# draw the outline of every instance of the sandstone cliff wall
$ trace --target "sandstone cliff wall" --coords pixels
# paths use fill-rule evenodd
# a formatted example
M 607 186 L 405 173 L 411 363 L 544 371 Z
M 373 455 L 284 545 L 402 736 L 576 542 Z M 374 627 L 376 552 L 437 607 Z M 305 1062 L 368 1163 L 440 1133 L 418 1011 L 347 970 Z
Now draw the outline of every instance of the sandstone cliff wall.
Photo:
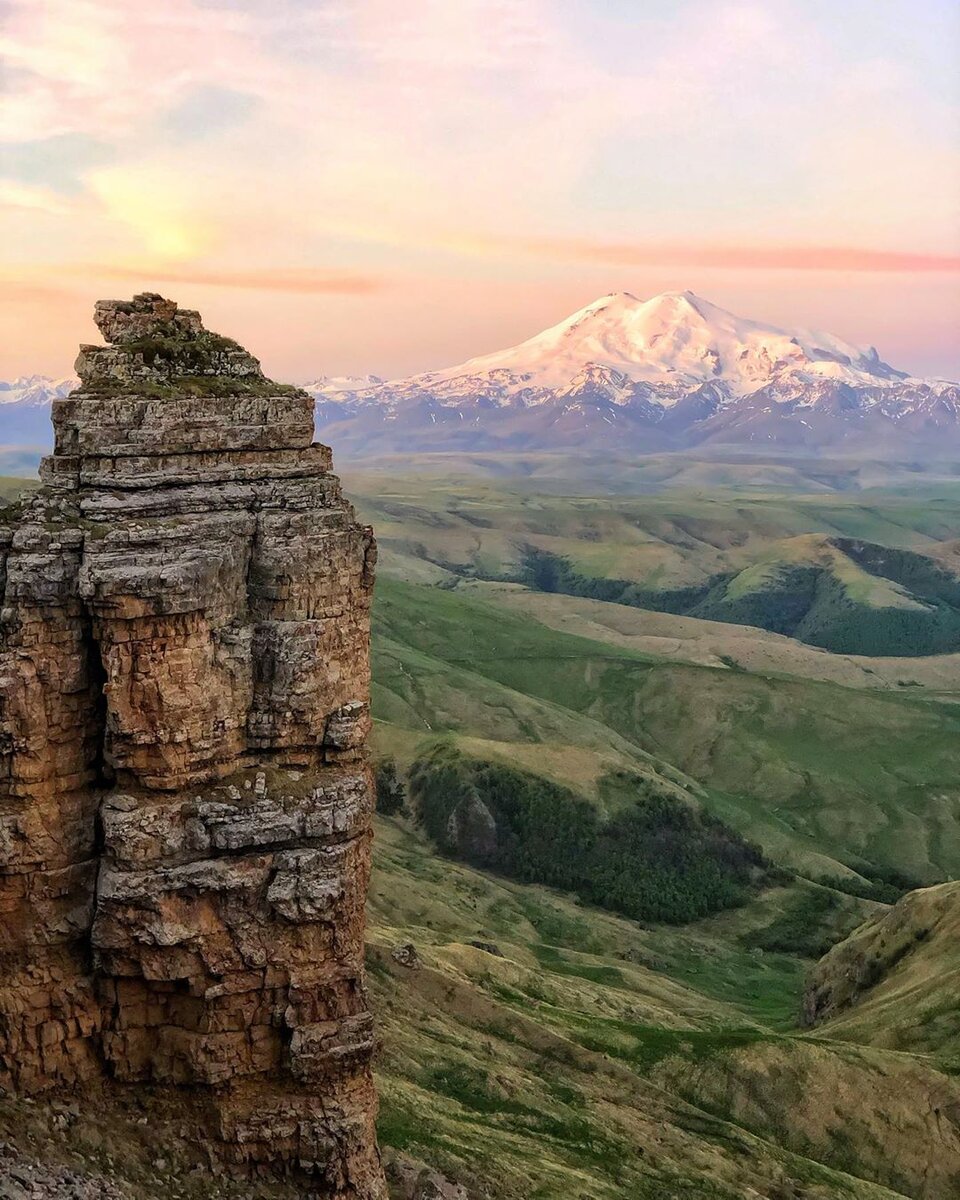
M 42 467 L 43 487 L 0 525 L 0 1087 L 30 1094 L 103 1080 L 171 1086 L 202 1100 L 208 1138 L 219 1153 L 251 1170 L 301 1170 L 324 1195 L 343 1199 L 384 1195 L 373 1127 L 372 1030 L 363 987 L 363 909 L 369 869 L 371 795 L 364 749 L 369 723 L 369 610 L 376 546 L 343 498 L 326 448 L 313 443 L 312 401 L 304 392 L 265 380 L 257 361 L 235 343 L 204 330 L 199 317 L 154 294 L 100 303 L 94 316 L 109 345 L 80 348 L 80 390 L 54 405 L 55 451 Z

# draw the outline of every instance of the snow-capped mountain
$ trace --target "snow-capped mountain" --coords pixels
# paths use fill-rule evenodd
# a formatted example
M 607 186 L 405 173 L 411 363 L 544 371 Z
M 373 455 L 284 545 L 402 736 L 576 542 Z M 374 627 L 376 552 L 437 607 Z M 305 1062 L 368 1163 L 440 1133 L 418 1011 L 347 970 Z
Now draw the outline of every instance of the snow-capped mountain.
M 12 381 L 0 381 L 0 405 L 21 405 L 29 407 L 42 407 L 50 404 L 53 399 L 64 397 L 78 386 L 78 378 L 70 376 L 58 379 L 54 379 L 43 375 L 36 374 L 19 377 Z
M 737 316 L 687 291 L 665 293 L 644 301 L 626 292 L 604 296 L 556 325 L 510 349 L 475 358 L 455 367 L 367 387 L 316 389 L 318 426 L 324 438 L 350 450 L 547 449 L 560 446 L 602 444 L 629 450 L 681 447 L 706 442 L 755 442 L 818 447 L 845 441 L 905 442 L 949 427 L 960 449 L 960 385 L 912 378 L 884 362 L 873 348 L 862 349 L 829 334 L 802 330 L 789 331 Z
M 348 456 L 459 449 L 468 451 L 578 449 L 632 453 L 718 444 L 812 453 L 835 450 L 895 458 L 914 456 L 960 457 L 960 383 L 913 378 L 885 363 L 873 348 L 862 349 L 826 333 L 784 329 L 735 315 L 689 292 L 668 292 L 643 301 L 625 292 L 607 295 L 519 345 L 448 368 L 388 382 L 374 376 L 320 376 L 304 386 L 315 397 L 318 435 Z M 76 380 L 31 376 L 0 384 L 0 472 L 11 462 L 35 462 L 51 439 L 49 404 L 75 387 Z
M 31 471 L 52 442 L 50 407 L 53 400 L 68 395 L 79 382 L 74 376 L 55 379 L 41 375 L 20 376 L 12 381 L 0 381 L 0 473 L 20 473 L 24 470 Z
M 317 398 L 326 397 L 340 397 L 381 385 L 385 382 L 381 377 L 371 374 L 360 376 L 334 376 L 330 377 L 323 375 L 303 385 L 304 389 Z
M 905 377 L 881 362 L 875 350 L 864 351 L 823 333 L 790 333 L 735 316 L 689 292 L 663 294 L 644 302 L 625 292 L 605 296 L 540 334 L 509 350 L 470 360 L 459 367 L 416 377 L 407 382 L 455 397 L 465 385 L 506 401 L 520 395 L 527 403 L 605 383 L 611 398 L 625 404 L 638 383 L 653 389 L 661 405 L 668 408 L 693 387 L 720 380 L 731 395 L 745 395 L 783 375 L 800 371 L 807 379 L 826 378 L 857 384 Z

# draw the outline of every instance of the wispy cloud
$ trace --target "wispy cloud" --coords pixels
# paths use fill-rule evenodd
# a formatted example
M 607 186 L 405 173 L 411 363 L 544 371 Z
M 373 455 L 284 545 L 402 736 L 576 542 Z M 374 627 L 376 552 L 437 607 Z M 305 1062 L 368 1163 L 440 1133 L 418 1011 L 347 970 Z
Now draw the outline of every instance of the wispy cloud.
M 148 265 L 124 267 L 90 265 L 71 268 L 75 274 L 129 281 L 140 287 L 171 283 L 217 288 L 273 291 L 304 294 L 363 295 L 382 290 L 389 284 L 385 278 L 341 271 L 327 271 L 311 268 L 273 268 L 258 270 L 207 269 L 200 267 L 187 267 L 182 269 L 160 268 Z
M 17 209 L 52 215 L 61 215 L 67 213 L 69 206 L 55 192 L 47 188 L 18 183 L 14 181 L 0 181 L 0 209 Z
M 0 95 L 0 137 L 13 143 L 78 132 L 117 139 L 129 135 L 200 83 L 236 86 L 236 80 L 266 61 L 256 48 L 251 22 L 184 0 L 164 0 L 163 5 L 131 4 L 123 0 L 7 0 L 0 40 L 0 57 L 17 84 Z
M 715 269 L 856 272 L 960 272 L 960 254 L 932 254 L 908 251 L 838 246 L 743 245 L 611 244 L 575 239 L 545 239 L 505 240 L 498 249 L 568 260 L 582 260 L 649 267 L 687 267 Z

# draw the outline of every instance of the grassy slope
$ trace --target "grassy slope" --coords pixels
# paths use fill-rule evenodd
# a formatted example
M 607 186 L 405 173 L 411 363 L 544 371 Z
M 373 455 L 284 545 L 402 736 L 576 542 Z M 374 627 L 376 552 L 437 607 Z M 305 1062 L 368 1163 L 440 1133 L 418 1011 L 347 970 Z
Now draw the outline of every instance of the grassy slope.
M 938 655 L 960 648 L 960 586 L 955 565 L 938 565 L 915 552 L 935 550 L 960 527 L 960 498 L 954 485 L 921 497 L 895 493 L 779 494 L 747 489 L 665 490 L 643 495 L 555 495 L 534 491 L 530 481 L 451 480 L 443 477 L 389 478 L 361 475 L 351 479 L 364 514 L 377 526 L 386 571 L 422 583 L 467 576 L 484 579 L 535 578 L 539 589 L 592 596 L 709 619 L 760 626 L 833 651 L 874 655 Z M 533 568 L 537 560 L 559 564 L 561 577 L 551 584 Z M 860 542 L 877 543 L 879 553 L 860 553 Z
M 558 632 L 496 603 L 457 592 L 381 580 L 375 610 L 375 714 L 384 722 L 409 733 L 408 742 L 431 733 L 449 732 L 503 745 L 505 756 L 525 755 L 562 779 L 572 762 L 577 775 L 596 778 L 602 763 L 656 771 L 700 790 L 720 815 L 765 846 L 777 860 L 790 862 L 813 876 L 834 875 L 863 863 L 887 864 L 932 881 L 960 868 L 960 834 L 955 820 L 960 753 L 960 711 L 951 704 L 924 699 L 923 689 L 877 692 L 825 683 L 663 661 L 624 647 Z M 386 739 L 396 748 L 405 738 L 391 731 Z
M 559 631 L 577 634 L 658 659 L 711 667 L 740 669 L 754 675 L 801 678 L 876 690 L 922 687 L 930 694 L 950 695 L 960 689 L 960 654 L 919 657 L 872 657 L 835 654 L 762 629 L 645 610 L 584 598 L 532 592 L 516 586 L 475 583 L 466 586 L 500 605 L 505 605 Z
M 38 482 L 32 479 L 0 475 L 0 500 L 5 502 L 15 499 L 23 492 L 33 490 L 38 486 Z
M 680 929 L 642 928 L 542 888 L 525 887 L 434 857 L 404 821 L 380 820 L 370 901 L 369 980 L 385 1046 L 377 1073 L 382 1099 L 381 1136 L 385 1146 L 432 1162 L 480 1194 L 511 1200 L 590 1198 L 737 1198 L 749 1195 L 809 1198 L 921 1196 L 946 1200 L 960 1174 L 960 1144 L 952 1117 L 937 1123 L 929 1097 L 960 1103 L 960 1085 L 917 1059 L 789 1033 L 800 998 L 804 964 L 792 955 L 751 951 L 748 937 L 791 901 L 794 889 L 782 889 L 745 908 Z M 412 940 L 424 964 L 419 971 L 398 965 L 389 951 Z M 945 1149 L 933 1166 L 923 1159 L 937 1137 Z M 501 957 L 472 946 L 471 940 L 494 941 Z
M 388 566 L 426 560 L 487 576 L 516 571 L 524 544 L 567 557 L 583 575 L 642 581 L 647 588 L 666 588 L 702 582 L 722 571 L 743 570 L 779 540 L 810 534 L 847 537 L 918 550 L 928 549 L 960 530 L 960 489 L 946 486 L 936 495 L 875 493 L 797 495 L 714 489 L 707 494 L 689 490 L 630 496 L 610 495 L 606 488 L 587 495 L 546 495 L 529 482 L 355 475 L 346 480 L 364 516 L 374 522 Z
M 836 459 L 800 457 L 776 453 L 769 445 L 753 453 L 711 446 L 703 455 L 687 452 L 614 457 L 609 453 L 443 453 L 368 456 L 352 463 L 340 449 L 337 456 L 341 471 L 359 483 L 370 480 L 373 491 L 383 477 L 412 477 L 442 481 L 459 489 L 465 479 L 519 481 L 543 494 L 564 495 L 603 494 L 636 496 L 664 491 L 711 492 L 733 488 L 742 493 L 792 493 L 803 495 L 850 493 L 877 488 L 909 495 L 936 488 L 941 494 L 956 486 L 956 475 L 951 462 L 900 463 L 847 456 Z
M 922 655 L 954 651 L 960 646 L 960 578 L 935 558 L 904 549 L 894 549 L 869 543 L 807 534 L 777 542 L 758 561 L 715 588 L 701 601 L 685 611 L 690 615 L 765 627 L 829 650 L 879 655 Z
M 372 901 L 372 985 L 388 1048 L 381 1069 L 385 1143 L 440 1164 L 458 1178 L 498 1196 L 628 1196 L 860 1195 L 866 1178 L 899 1194 L 945 1200 L 960 1191 L 960 1140 L 953 1116 L 957 1083 L 926 1057 L 855 1045 L 842 1030 L 791 1034 L 809 958 L 853 926 L 871 905 L 803 882 L 767 893 L 751 905 L 681 930 L 645 929 L 552 895 L 434 859 L 408 828 L 382 823 Z M 376 745 L 408 763 L 424 740 L 445 733 L 474 753 L 544 773 L 597 799 L 597 778 L 613 766 L 657 773 L 698 795 L 733 824 L 811 876 L 842 874 L 846 863 L 888 863 L 932 879 L 957 869 L 957 656 L 896 661 L 831 655 L 758 631 L 496 585 L 457 582 L 412 539 L 395 542 L 389 533 L 375 613 Z M 902 544 L 925 545 L 950 533 L 953 516 L 915 510 L 907 499 L 892 520 L 853 504 L 828 532 L 899 535 Z M 503 495 L 495 491 L 457 548 L 464 560 L 496 564 L 496 507 Z M 417 518 L 417 537 L 449 539 L 449 495 Z M 415 941 L 427 965 L 412 973 L 394 963 L 386 950 L 404 940 Z M 466 943 L 494 939 L 506 957 L 492 957 Z

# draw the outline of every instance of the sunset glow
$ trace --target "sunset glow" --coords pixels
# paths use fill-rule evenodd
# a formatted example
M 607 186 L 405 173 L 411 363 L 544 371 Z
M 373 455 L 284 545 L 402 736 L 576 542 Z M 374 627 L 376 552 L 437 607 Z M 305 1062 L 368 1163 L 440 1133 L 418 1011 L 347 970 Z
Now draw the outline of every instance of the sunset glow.
M 521 340 L 607 291 L 625 289 L 641 296 L 688 287 L 724 306 L 774 322 L 828 329 L 853 342 L 877 344 L 887 359 L 912 372 L 960 377 L 960 302 L 958 9 L 946 0 L 851 0 L 840 6 L 814 0 L 552 2 L 548 0 L 242 0 L 167 0 L 163 5 L 114 0 L 6 0 L 0 45 L 6 79 L 0 96 L 1 376 L 70 370 L 64 349 L 94 336 L 89 317 L 95 298 L 155 287 L 249 343 L 275 377 L 371 372 L 388 377 L 444 365 Z

